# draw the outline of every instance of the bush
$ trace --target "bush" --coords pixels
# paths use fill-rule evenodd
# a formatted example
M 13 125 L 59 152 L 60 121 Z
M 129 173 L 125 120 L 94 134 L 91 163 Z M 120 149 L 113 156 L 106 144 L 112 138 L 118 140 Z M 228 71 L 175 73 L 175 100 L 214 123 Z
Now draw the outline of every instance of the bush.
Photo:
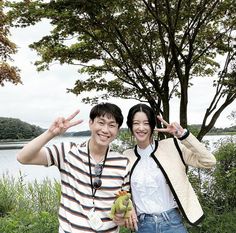
M 4 218 L 0 218 L 0 232 L 9 233 L 17 233 L 21 232 L 34 233 L 58 233 L 58 222 L 57 215 L 53 215 L 47 212 L 42 211 L 42 212 L 37 213 L 31 212 L 27 210 L 22 210 L 18 212 L 11 214 Z
M 217 160 L 217 163 L 215 168 L 211 175 L 210 183 L 209 178 L 204 180 L 203 189 L 199 196 L 206 216 L 200 227 L 195 227 L 189 228 L 189 233 L 231 233 L 236 232 L 236 224 L 235 220 L 236 212 L 236 181 L 236 146 L 235 142 L 233 138 L 229 138 L 225 141 L 221 141 L 219 145 L 218 149 L 214 154 Z
M 0 230 L 1 233 L 17 233 L 21 232 L 32 233 L 58 233 L 58 211 L 60 195 L 60 183 L 56 182 L 52 182 L 49 180 L 44 180 L 41 184 L 36 181 L 33 183 L 24 183 L 22 178 L 16 180 L 8 176 L 3 176 L 0 180 Z
M 14 210 L 16 202 L 16 196 L 14 187 L 15 185 L 14 179 L 9 179 L 8 177 L 4 176 L 0 180 L 0 217 L 3 217 L 9 213 Z

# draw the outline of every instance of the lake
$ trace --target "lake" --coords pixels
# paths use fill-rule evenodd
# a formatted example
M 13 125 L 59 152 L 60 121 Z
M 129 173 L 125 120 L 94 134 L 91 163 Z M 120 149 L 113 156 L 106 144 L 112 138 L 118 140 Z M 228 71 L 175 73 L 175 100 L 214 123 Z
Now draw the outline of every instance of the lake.
M 16 179 L 21 178 L 21 177 L 26 181 L 34 181 L 35 179 L 38 181 L 42 181 L 47 178 L 59 180 L 60 178 L 59 173 L 57 169 L 58 168 L 54 166 L 50 167 L 47 167 L 35 165 L 23 165 L 19 163 L 16 159 L 17 152 L 21 149 L 1 149 L 0 152 L 0 177 L 3 175 L 7 175 Z M 63 141 L 64 142 L 70 142 L 81 143 L 87 140 L 90 137 L 56 137 L 47 144 L 49 145 L 59 143 Z M 14 144 L 17 147 L 23 144 L 24 144 L 24 142 L 18 143 L 20 142 L 16 143 L 6 143 L 5 145 L 1 145 L 7 147 L 11 144 L 14 148 Z
M 13 177 L 17 179 L 21 177 L 26 181 L 30 182 L 35 180 L 36 179 L 38 181 L 42 181 L 47 178 L 50 179 L 55 180 L 53 179 L 59 180 L 60 178 L 59 173 L 56 167 L 54 166 L 48 168 L 48 167 L 41 166 L 35 165 L 23 165 L 19 163 L 16 159 L 16 155 L 20 149 L 2 149 L 4 150 L 0 150 L 0 177 L 3 175 L 7 175 Z M 49 142 L 49 145 L 52 144 L 58 143 L 62 141 L 66 142 L 70 142 L 71 141 L 77 143 L 81 143 L 87 140 L 89 138 L 87 137 L 57 137 Z M 216 142 L 225 138 L 229 136 L 225 135 L 210 135 L 204 137 L 204 140 L 208 140 L 210 150 L 212 151 L 216 149 L 214 145 Z M 20 143 L 14 143 L 17 147 Z

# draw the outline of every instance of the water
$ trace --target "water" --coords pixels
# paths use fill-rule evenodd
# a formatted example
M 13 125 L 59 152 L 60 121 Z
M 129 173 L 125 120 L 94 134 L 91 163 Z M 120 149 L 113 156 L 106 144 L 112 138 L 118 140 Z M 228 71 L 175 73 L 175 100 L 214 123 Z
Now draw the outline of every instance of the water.
M 23 165 L 19 163 L 16 159 L 17 152 L 21 149 L 3 149 L 5 150 L 0 150 L 0 178 L 3 174 L 8 176 L 16 178 L 14 179 L 22 178 L 22 176 L 25 181 L 34 181 L 35 179 L 38 181 L 42 181 L 47 178 L 50 179 L 54 180 L 59 180 L 60 178 L 58 170 L 56 166 L 47 167 L 36 165 Z M 87 140 L 89 138 L 87 137 L 57 137 L 49 142 L 48 145 L 53 144 L 55 144 L 63 141 L 64 142 L 70 142 L 81 143 Z M 19 143 L 16 143 L 16 146 L 19 146 Z M 6 144 L 9 145 L 9 143 Z
M 12 176 L 17 179 L 22 176 L 25 181 L 34 181 L 35 179 L 38 181 L 42 181 L 47 178 L 54 180 L 59 180 L 60 178 L 59 173 L 56 167 L 55 166 L 49 167 L 40 166 L 34 165 L 23 165 L 19 163 L 16 159 L 16 154 L 18 153 L 19 149 L 8 149 L 4 150 L 0 150 L 0 177 L 4 174 L 6 174 L 10 176 Z M 66 142 L 70 142 L 71 141 L 77 143 L 81 143 L 88 139 L 88 137 L 57 137 L 49 142 L 49 145 L 57 143 L 62 141 Z M 204 137 L 204 140 L 208 140 L 209 144 L 209 148 L 212 152 L 216 149 L 214 145 L 215 145 L 215 143 L 221 139 L 228 137 L 227 135 L 210 135 Z

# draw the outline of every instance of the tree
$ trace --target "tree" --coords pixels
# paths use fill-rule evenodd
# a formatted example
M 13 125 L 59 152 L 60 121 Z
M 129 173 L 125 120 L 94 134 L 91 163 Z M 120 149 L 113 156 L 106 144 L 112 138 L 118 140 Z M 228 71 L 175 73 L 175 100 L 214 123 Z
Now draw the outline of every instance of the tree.
M 39 70 L 48 69 L 50 64 L 56 61 L 80 66 L 79 72 L 89 74 L 88 78 L 77 80 L 74 88 L 68 90 L 78 95 L 86 91 L 96 90 L 98 94 L 95 98 L 88 97 L 84 98 L 84 102 L 96 102 L 99 97 L 103 99 L 111 97 L 131 98 L 148 102 L 155 111 L 169 121 L 170 100 L 174 95 L 180 98 L 180 109 L 179 113 L 181 126 L 187 127 L 188 121 L 188 89 L 192 85 L 191 78 L 200 76 L 207 77 L 215 77 L 215 95 L 204 116 L 201 128 L 197 136 L 199 140 L 212 128 L 223 110 L 236 99 L 235 59 L 236 55 L 235 44 L 235 15 L 236 3 L 232 0 L 214 1 L 164 0 L 157 1 L 149 0 L 103 0 L 99 1 L 91 0 L 82 0 L 76 1 L 62 0 L 49 2 L 39 1 L 26 1 L 9 4 L 12 9 L 9 14 L 14 25 L 24 27 L 34 24 L 45 18 L 49 19 L 53 27 L 51 34 L 44 37 L 39 41 L 32 44 L 31 48 L 35 49 L 42 58 L 35 63 Z M 218 54 L 226 60 L 223 69 L 216 60 Z
M 0 117 L 0 140 L 19 139 L 23 140 L 27 139 L 31 139 L 36 137 L 43 133 L 43 129 L 38 126 L 32 125 L 25 122 L 22 122 L 21 120 L 13 118 L 10 118 Z
M 0 3 L 0 59 L 1 57 L 0 66 L 0 86 L 4 86 L 4 82 L 10 82 L 14 84 L 18 84 L 21 83 L 20 75 L 19 73 L 19 69 L 16 67 L 12 66 L 7 63 L 8 60 L 12 61 L 10 55 L 15 54 L 17 50 L 16 49 L 16 45 L 13 43 L 8 39 L 9 31 L 9 27 L 7 24 L 7 18 L 3 11 L 4 3 L 2 0 Z

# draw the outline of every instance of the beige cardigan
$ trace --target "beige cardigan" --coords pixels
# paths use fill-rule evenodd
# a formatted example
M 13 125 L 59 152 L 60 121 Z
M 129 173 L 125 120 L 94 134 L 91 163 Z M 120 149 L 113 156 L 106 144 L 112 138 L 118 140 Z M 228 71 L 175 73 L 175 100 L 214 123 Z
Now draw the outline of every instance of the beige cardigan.
M 216 164 L 216 160 L 214 156 L 206 149 L 204 145 L 199 142 L 189 131 L 185 138 L 180 141 L 174 138 L 165 139 L 160 141 L 156 141 L 156 147 L 154 151 L 151 155 L 159 167 L 162 171 L 172 192 L 180 210 L 182 214 L 191 225 L 197 225 L 202 220 L 204 216 L 203 211 L 199 202 L 197 196 L 192 187 L 190 183 L 186 174 L 186 169 L 188 165 L 195 167 L 202 168 L 211 168 Z M 130 179 L 132 182 L 132 173 L 140 158 L 137 152 L 137 146 L 133 149 L 125 150 L 124 154 L 128 157 L 130 161 L 131 169 Z

